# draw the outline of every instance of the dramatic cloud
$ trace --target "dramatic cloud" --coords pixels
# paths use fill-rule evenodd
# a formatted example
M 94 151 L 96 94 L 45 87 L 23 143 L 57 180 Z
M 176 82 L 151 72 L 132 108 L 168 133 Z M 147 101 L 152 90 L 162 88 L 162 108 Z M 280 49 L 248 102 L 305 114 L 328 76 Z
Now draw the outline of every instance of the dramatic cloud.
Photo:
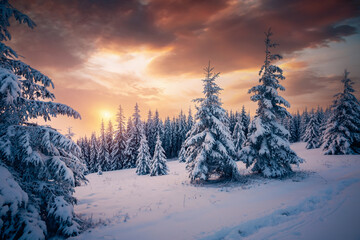
M 178 74 L 198 71 L 199 67 L 210 59 L 224 71 L 247 68 L 258 65 L 263 54 L 262 45 L 262 32 L 271 26 L 275 33 L 275 37 L 281 45 L 281 52 L 287 53 L 328 43 L 330 41 L 340 41 L 343 37 L 354 34 L 356 30 L 354 26 L 342 24 L 342 21 L 357 16 L 359 9 L 357 2 L 336 0 L 319 2 L 309 0 L 301 1 L 274 0 L 268 1 L 200 1 L 180 0 L 119 1 L 113 0 L 101 1 L 97 0 L 77 1 L 66 0 L 58 1 L 29 0 L 13 2 L 15 5 L 31 15 L 39 26 L 35 32 L 22 30 L 16 31 L 16 37 L 23 41 L 17 41 L 16 46 L 26 56 L 35 53 L 41 53 L 31 59 L 34 63 L 68 68 L 76 66 L 87 57 L 94 48 L 109 48 L 115 51 L 126 52 L 142 47 L 152 49 L 170 47 L 170 51 L 161 57 L 155 59 L 149 67 L 150 73 L 165 74 Z M 30 43 L 22 39 L 30 39 Z
M 114 109 L 121 103 L 129 116 L 136 101 L 145 110 L 158 108 L 163 115 L 172 115 L 191 104 L 190 100 L 201 95 L 201 87 L 202 69 L 209 60 L 222 73 L 218 83 L 224 88 L 221 96 L 227 108 L 239 109 L 243 104 L 254 109 L 254 104 L 250 102 L 247 90 L 257 82 L 259 68 L 263 62 L 264 53 L 263 32 L 272 27 L 274 34 L 273 39 L 281 45 L 276 51 L 285 55 L 285 60 L 280 62 L 285 71 L 287 78 L 284 83 L 287 90 L 284 95 L 292 104 L 292 109 L 301 108 L 305 105 L 323 104 L 328 105 L 339 84 L 339 73 L 346 67 L 357 68 L 358 55 L 353 55 L 350 64 L 345 65 L 344 57 L 337 57 L 336 52 L 352 52 L 359 47 L 360 38 L 358 32 L 360 18 L 358 1 L 329 0 L 325 2 L 309 0 L 246 0 L 242 1 L 232 0 L 128 0 L 124 1 L 112 0 L 84 0 L 80 1 L 66 0 L 19 0 L 10 2 L 17 8 L 27 14 L 36 22 L 37 27 L 33 30 L 12 23 L 11 31 L 14 39 L 8 43 L 21 55 L 25 57 L 25 61 L 54 79 L 56 87 L 55 92 L 58 100 L 69 104 L 82 113 L 85 124 L 74 123 L 82 134 L 86 131 L 85 126 L 90 129 L 95 129 L 101 120 L 97 115 L 100 109 L 109 108 Z M 322 65 L 317 64 L 312 52 L 327 47 L 330 52 L 320 51 Z M 330 55 L 332 56 L 331 67 L 336 66 L 336 73 L 323 71 Z M 353 72 L 352 76 L 357 82 L 359 71 L 354 69 L 348 69 Z M 345 39 L 352 40 L 350 45 L 340 45 Z M 335 42 L 339 48 L 330 48 Z M 316 67 L 321 68 L 323 72 L 317 72 Z

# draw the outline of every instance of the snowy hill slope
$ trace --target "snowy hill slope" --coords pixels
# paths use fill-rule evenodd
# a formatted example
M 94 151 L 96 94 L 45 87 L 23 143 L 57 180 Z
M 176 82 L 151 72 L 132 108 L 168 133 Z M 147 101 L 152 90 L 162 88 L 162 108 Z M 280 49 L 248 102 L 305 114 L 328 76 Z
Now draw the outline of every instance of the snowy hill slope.
M 360 239 L 360 156 L 324 156 L 319 149 L 306 151 L 304 143 L 298 143 L 291 146 L 307 162 L 298 167 L 293 177 L 281 180 L 265 179 L 258 176 L 245 176 L 246 183 L 236 183 L 222 182 L 197 186 L 190 185 L 184 164 L 173 161 L 168 163 L 170 171 L 169 175 L 156 177 L 144 176 L 137 176 L 134 169 L 106 172 L 101 176 L 94 174 L 88 175 L 89 185 L 76 188 L 75 196 L 80 200 L 75 210 L 78 214 L 95 222 L 101 222 L 97 228 L 86 231 L 75 239 L 238 239 Z M 238 163 L 243 175 L 247 173 L 242 163 Z

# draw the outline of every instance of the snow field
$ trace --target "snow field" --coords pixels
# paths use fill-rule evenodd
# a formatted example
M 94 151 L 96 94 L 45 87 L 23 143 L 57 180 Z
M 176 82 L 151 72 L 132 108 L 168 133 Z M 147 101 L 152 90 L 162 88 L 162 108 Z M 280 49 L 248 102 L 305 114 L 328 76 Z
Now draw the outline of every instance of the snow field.
M 307 162 L 299 166 L 293 176 L 279 180 L 263 178 L 257 175 L 250 175 L 242 163 L 237 163 L 244 177 L 245 183 L 218 182 L 210 184 L 190 185 L 184 162 L 168 161 L 169 175 L 153 177 L 136 175 L 134 169 L 105 172 L 101 176 L 94 174 L 88 175 L 89 185 L 77 187 L 75 195 L 80 201 L 74 210 L 85 219 L 91 219 L 94 223 L 101 222 L 98 226 L 79 235 L 74 239 L 240 239 L 359 239 L 360 207 L 360 156 L 324 156 L 320 149 L 306 150 L 305 143 L 292 144 L 292 149 Z

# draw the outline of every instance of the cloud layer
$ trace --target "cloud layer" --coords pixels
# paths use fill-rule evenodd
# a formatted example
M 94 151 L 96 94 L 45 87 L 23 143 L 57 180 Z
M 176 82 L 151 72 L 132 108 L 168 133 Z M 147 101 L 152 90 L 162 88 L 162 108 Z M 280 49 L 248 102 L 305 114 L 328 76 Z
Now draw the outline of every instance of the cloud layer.
M 183 106 L 184 101 L 190 102 L 191 98 L 196 92 L 201 93 L 201 89 L 195 89 L 200 83 L 194 85 L 193 80 L 202 77 L 202 68 L 210 60 L 225 79 L 223 97 L 226 106 L 233 108 L 250 101 L 246 90 L 257 81 L 257 72 L 263 61 L 264 52 L 263 45 L 264 31 L 271 27 L 274 33 L 274 39 L 281 45 L 277 50 L 287 58 L 283 63 L 287 78 L 284 85 L 288 88 L 284 95 L 294 102 L 293 106 L 309 105 L 309 97 L 316 99 L 320 97 L 328 102 L 336 88 L 340 72 L 336 74 L 317 73 L 311 63 L 311 49 L 316 49 L 352 38 L 358 39 L 360 1 L 329 0 L 325 2 L 309 0 L 223 0 L 128 0 L 124 1 L 112 0 L 84 0 L 80 1 L 66 0 L 19 0 L 10 2 L 17 8 L 30 16 L 38 25 L 33 31 L 13 23 L 11 29 L 14 39 L 9 43 L 24 57 L 25 61 L 52 77 L 59 88 L 57 97 L 77 108 L 86 116 L 91 116 L 89 103 L 101 102 L 102 105 L 132 104 L 137 100 L 147 108 L 163 108 L 166 114 L 172 114 L 176 105 Z M 304 50 L 308 51 L 306 60 L 297 58 Z M 91 99 L 90 102 L 79 100 L 79 96 Z M 360 43 L 355 43 L 347 48 L 358 48 Z M 355 71 L 354 79 L 358 81 L 359 77 Z M 103 56 L 104 60 L 95 59 Z M 338 59 L 339 64 L 344 60 Z

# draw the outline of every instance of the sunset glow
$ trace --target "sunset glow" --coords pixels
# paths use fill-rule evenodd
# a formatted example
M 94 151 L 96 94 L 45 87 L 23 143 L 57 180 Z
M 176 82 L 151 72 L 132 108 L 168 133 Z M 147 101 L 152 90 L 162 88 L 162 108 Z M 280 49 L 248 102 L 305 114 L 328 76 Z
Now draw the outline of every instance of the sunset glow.
M 158 109 L 161 117 L 177 115 L 180 111 L 194 106 L 191 100 L 201 95 L 203 68 L 210 60 L 216 71 L 221 72 L 218 84 L 225 90 L 220 94 L 226 109 L 239 110 L 243 104 L 251 113 L 255 112 L 256 104 L 250 101 L 248 89 L 258 82 L 258 70 L 263 62 L 263 32 L 271 26 L 274 33 L 274 40 L 281 45 L 276 49 L 285 57 L 279 64 L 283 68 L 286 79 L 283 83 L 287 90 L 282 94 L 291 104 L 290 112 L 321 105 L 325 107 L 331 104 L 332 97 L 340 88 L 339 80 L 344 69 L 348 69 L 355 84 L 355 89 L 359 89 L 360 61 L 359 16 L 354 5 L 340 1 L 330 1 L 325 4 L 315 4 L 311 1 L 167 1 L 152 0 L 150 1 L 129 1 L 125 4 L 120 1 L 91 1 L 84 7 L 76 1 L 50 1 L 43 5 L 35 1 L 15 1 L 14 5 L 30 14 L 38 26 L 33 31 L 16 26 L 12 29 L 15 41 L 10 41 L 10 45 L 32 65 L 54 79 L 56 100 L 71 106 L 81 114 L 83 120 L 74 120 L 62 118 L 54 119 L 51 124 L 64 131 L 67 126 L 73 126 L 73 130 L 78 136 L 89 135 L 100 126 L 102 118 L 114 121 L 117 107 L 121 104 L 127 117 L 132 114 L 135 103 L 139 104 L 142 118 L 146 118 L 149 109 Z M 73 9 L 70 16 L 64 14 L 64 9 Z
M 102 119 L 106 120 L 110 120 L 112 116 L 112 115 L 109 111 L 103 110 L 102 112 L 101 110 L 101 115 Z

